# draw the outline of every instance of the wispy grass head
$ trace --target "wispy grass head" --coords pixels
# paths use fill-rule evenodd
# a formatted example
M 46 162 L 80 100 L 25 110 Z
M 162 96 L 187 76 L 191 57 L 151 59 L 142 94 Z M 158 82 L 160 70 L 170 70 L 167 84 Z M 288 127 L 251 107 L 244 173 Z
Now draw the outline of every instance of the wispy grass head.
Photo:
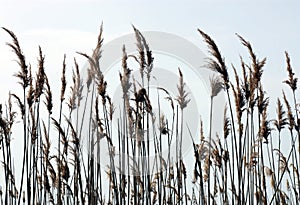
M 288 124 L 287 119 L 285 116 L 286 112 L 283 110 L 283 106 L 279 98 L 277 100 L 277 111 L 276 109 L 277 114 L 277 118 L 274 123 L 274 124 L 279 132 L 283 129 L 286 124 Z
M 227 107 L 226 105 L 224 109 L 224 113 L 223 128 L 223 134 L 225 139 L 229 136 L 230 130 L 230 119 L 227 115 Z
M 38 101 L 39 99 L 39 98 L 43 92 L 44 89 L 45 77 L 46 76 L 44 66 L 45 56 L 43 56 L 42 50 L 40 46 L 39 47 L 39 51 L 38 68 L 38 72 L 36 78 L 35 95 L 35 100 Z
M 228 89 L 229 87 L 229 77 L 225 63 L 225 59 L 222 56 L 216 44 L 212 38 L 201 30 L 199 28 L 198 31 L 202 36 L 203 37 L 205 42 L 208 44 L 209 52 L 214 58 L 209 58 L 208 67 L 209 68 L 214 71 L 218 72 L 222 77 L 224 82 L 225 88 Z
M 146 57 L 146 71 L 145 71 L 147 76 L 148 82 L 150 79 L 151 73 L 153 68 L 153 64 L 154 58 L 152 54 L 152 50 L 151 52 L 149 45 L 146 40 L 144 36 L 139 30 L 136 31 L 139 33 L 141 41 L 143 45 L 145 51 Z
M 46 106 L 49 113 L 50 114 L 52 114 L 53 103 L 52 100 L 52 94 L 48 78 L 46 75 L 45 82 L 45 91 L 46 101 L 44 103 Z
M 261 84 L 258 88 L 259 92 L 258 100 L 257 101 L 257 105 L 259 113 L 263 113 L 263 110 L 267 109 L 266 108 L 269 104 L 269 97 L 266 97 L 265 92 L 263 89 L 262 85 Z
M 65 95 L 66 85 L 67 85 L 65 73 L 66 71 L 66 55 L 64 55 L 63 66 L 62 70 L 61 85 L 62 83 L 61 88 L 61 96 L 60 98 L 62 102 L 65 98 L 64 95 Z
M 293 114 L 292 111 L 291 107 L 287 98 L 284 92 L 283 93 L 283 98 L 286 106 L 287 112 L 287 117 L 289 126 L 289 130 L 292 130 L 294 128 L 295 124 L 295 119 Z
M 32 105 L 33 105 L 35 97 L 35 90 L 33 86 L 33 79 L 32 75 L 31 66 L 29 66 L 29 88 L 27 92 L 27 100 L 28 106 L 30 109 Z
M 13 52 L 17 55 L 18 59 L 17 61 L 21 69 L 21 71 L 14 75 L 17 77 L 21 80 L 20 84 L 25 88 L 29 85 L 28 68 L 27 64 L 26 63 L 25 56 L 24 56 L 20 46 L 19 43 L 19 42 L 15 34 L 11 31 L 3 27 L 2 27 L 11 37 L 13 39 L 13 43 L 7 43 L 7 44 L 11 49 L 12 47 Z
M 186 91 L 185 86 L 186 88 L 186 84 L 183 80 L 183 75 L 180 69 L 181 68 L 178 68 L 179 74 L 180 75 L 179 80 L 179 84 L 177 86 L 178 91 L 178 95 L 176 99 L 179 104 L 180 108 L 183 110 L 187 105 L 190 101 L 190 99 L 187 99 L 188 94 L 190 94 Z
M 258 83 L 262 80 L 261 79 L 263 73 L 263 69 L 262 69 L 266 62 L 266 58 L 262 59 L 264 60 L 259 61 L 256 56 L 249 41 L 245 40 L 243 37 L 238 34 L 236 34 L 244 46 L 247 48 L 251 58 L 252 64 L 252 79 L 254 83 L 255 86 L 258 87 Z
M 221 91 L 223 88 L 223 84 L 219 76 L 215 76 L 215 75 L 211 77 L 210 78 L 211 94 L 211 96 L 212 98 L 217 96 Z
M 294 92 L 297 88 L 297 84 L 298 78 L 295 78 L 294 75 L 295 75 L 292 69 L 290 62 L 290 58 L 288 52 L 285 52 L 286 59 L 287 69 L 289 79 L 284 81 L 284 83 L 285 83 L 290 86 L 290 87 Z
M 100 27 L 100 31 L 99 31 L 97 43 L 96 47 L 93 52 L 92 57 L 93 61 L 94 60 L 96 67 L 99 73 L 100 71 L 100 66 L 99 61 L 102 55 L 102 50 L 101 50 L 104 39 L 103 38 L 103 22 L 102 22 Z
M 122 64 L 123 73 L 121 74 L 120 72 L 120 79 L 123 92 L 123 96 L 125 99 L 127 95 L 128 98 L 130 88 L 131 88 L 132 83 L 130 81 L 131 70 L 128 68 L 127 61 L 128 58 L 125 46 L 124 44 L 122 50 L 123 51 Z
M 132 26 L 134 30 L 136 39 L 136 43 L 138 54 L 139 61 L 138 61 L 140 65 L 140 73 L 142 81 L 143 81 L 144 77 L 144 71 L 146 62 L 145 58 L 145 54 L 143 42 L 141 37 L 142 35 L 138 29 L 136 29 L 132 24 Z
M 259 132 L 261 138 L 262 136 L 265 140 L 266 145 L 269 142 L 268 137 L 270 135 L 271 131 L 270 122 L 267 118 L 267 107 L 265 107 L 262 113 L 262 119 Z

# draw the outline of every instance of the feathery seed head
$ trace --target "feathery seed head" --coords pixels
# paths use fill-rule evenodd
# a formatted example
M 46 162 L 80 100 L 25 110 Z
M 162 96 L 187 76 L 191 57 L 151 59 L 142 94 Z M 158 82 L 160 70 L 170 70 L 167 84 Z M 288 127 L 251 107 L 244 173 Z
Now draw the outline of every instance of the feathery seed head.
M 185 88 L 186 84 L 183 80 L 183 75 L 179 67 L 178 69 L 180 77 L 179 80 L 179 84 L 177 86 L 178 91 L 178 95 L 176 99 L 179 104 L 181 110 L 183 110 L 187 105 L 190 101 L 190 99 L 187 99 L 187 97 L 189 93 L 186 92 Z

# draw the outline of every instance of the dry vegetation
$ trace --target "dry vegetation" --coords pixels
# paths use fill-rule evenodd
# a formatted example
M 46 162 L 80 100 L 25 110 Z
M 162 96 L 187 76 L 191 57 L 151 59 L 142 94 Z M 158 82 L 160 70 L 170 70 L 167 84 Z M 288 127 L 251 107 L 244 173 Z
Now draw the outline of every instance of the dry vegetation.
M 154 59 L 150 48 L 142 34 L 135 28 L 137 55 L 127 55 L 125 45 L 123 49 L 122 63 L 119 76 L 123 94 L 122 108 L 115 108 L 107 89 L 109 83 L 100 68 L 102 38 L 102 25 L 97 44 L 92 54 L 77 53 L 88 60 L 88 79 L 82 79 L 76 60 L 74 61 L 73 82 L 68 86 L 65 75 L 67 66 L 64 59 L 62 68 L 60 104 L 53 105 L 52 92 L 44 67 L 44 53 L 39 48 L 38 67 L 35 77 L 25 57 L 18 40 L 13 31 L 3 28 L 12 38 L 12 42 L 7 44 L 16 55 L 20 70 L 15 75 L 19 80 L 23 93 L 22 97 L 11 93 L 5 107 L 0 105 L 0 144 L 1 176 L 0 204 L 298 204 L 300 200 L 299 162 L 300 158 L 299 150 L 300 124 L 297 98 L 297 80 L 292 69 L 289 54 L 285 53 L 288 78 L 284 83 L 291 89 L 289 94 L 284 93 L 277 101 L 277 119 L 269 119 L 269 100 L 263 88 L 262 77 L 266 59 L 259 60 L 250 43 L 242 37 L 238 36 L 241 43 L 249 52 L 250 62 L 246 62 L 242 57 L 239 67 L 228 68 L 217 46 L 210 36 L 198 29 L 200 35 L 208 46 L 210 55 L 207 67 L 217 73 L 211 80 L 211 99 L 210 122 L 205 123 L 212 127 L 213 100 L 223 90 L 226 94 L 227 100 L 224 111 L 223 134 L 203 133 L 202 124 L 199 133 L 190 133 L 190 136 L 183 136 L 183 129 L 189 129 L 185 125 L 184 112 L 190 100 L 185 88 L 184 73 L 179 68 L 178 95 L 173 98 L 164 87 L 159 89 L 169 102 L 174 116 L 170 119 L 166 119 L 162 112 L 153 113 L 149 86 Z M 14 137 L 23 140 L 22 161 L 21 170 L 14 170 L 14 147 L 11 146 L 16 120 L 22 120 L 22 137 Z M 194 167 L 185 167 L 181 146 L 183 138 L 197 139 L 193 141 L 194 155 Z M 85 113 L 79 113 L 77 108 L 81 105 L 92 113 L 87 134 L 81 129 Z M 143 81 L 137 83 L 132 77 L 128 64 L 129 58 L 134 59 Z M 176 158 L 163 158 L 161 153 L 163 146 L 171 146 L 172 142 L 176 143 Z M 110 165 L 104 169 L 101 164 L 100 148 L 107 146 Z M 82 138 L 88 139 L 87 154 L 83 154 Z M 113 131 L 112 118 L 118 118 L 118 129 Z M 155 156 L 155 166 L 151 168 L 149 156 Z M 114 116 L 115 109 L 121 109 L 120 116 Z M 168 138 L 167 145 L 162 145 L 162 138 Z M 53 109 L 58 109 L 58 116 L 53 115 Z M 15 181 L 15 174 L 20 175 L 20 181 Z M 42 110 L 47 111 L 48 116 L 40 114 Z M 151 135 L 154 139 L 154 143 L 148 142 Z M 282 137 L 286 146 L 283 152 Z M 71 85 L 70 96 L 66 94 Z

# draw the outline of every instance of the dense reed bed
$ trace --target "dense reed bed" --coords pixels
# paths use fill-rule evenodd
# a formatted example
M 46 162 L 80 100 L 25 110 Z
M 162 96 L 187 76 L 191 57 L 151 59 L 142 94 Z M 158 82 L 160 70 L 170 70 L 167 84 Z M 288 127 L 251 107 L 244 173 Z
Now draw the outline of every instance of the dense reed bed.
M 285 52 L 287 79 L 282 84 L 291 90 L 277 97 L 276 111 L 271 110 L 268 97 L 263 87 L 262 77 L 266 58 L 260 59 L 249 42 L 239 35 L 237 37 L 248 51 L 250 62 L 241 57 L 240 64 L 228 67 L 224 57 L 211 37 L 198 28 L 199 40 L 203 39 L 208 46 L 209 58 L 206 67 L 216 72 L 211 79 L 210 121 L 201 123 L 199 132 L 185 136 L 183 129 L 189 129 L 185 122 L 185 109 L 189 104 L 190 100 L 184 77 L 184 68 L 178 69 L 178 94 L 174 97 L 164 88 L 158 88 L 159 105 L 166 100 L 172 112 L 172 117 L 168 119 L 158 105 L 158 112 L 153 110 L 153 98 L 150 94 L 149 87 L 154 66 L 154 57 L 147 41 L 139 30 L 133 27 L 136 38 L 137 53 L 133 55 L 126 52 L 126 47 L 121 48 L 123 53 L 119 76 L 122 92 L 121 106 L 116 106 L 106 88 L 111 84 L 100 67 L 103 38 L 101 26 L 96 46 L 92 54 L 78 52 L 78 57 L 86 58 L 88 62 L 87 71 L 88 75 L 87 79 L 83 79 L 75 58 L 72 81 L 67 83 L 66 76 L 67 68 L 65 55 L 62 65 L 60 99 L 53 99 L 51 87 L 44 67 L 45 57 L 40 47 L 36 72 L 27 62 L 16 35 L 10 30 L 3 28 L 13 40 L 7 44 L 15 54 L 19 69 L 15 76 L 18 78 L 22 95 L 10 94 L 7 102 L 0 106 L 0 149 L 1 171 L 0 204 L 146 204 L 299 204 L 300 198 L 299 163 L 300 159 L 299 146 L 300 123 L 297 97 L 297 79 L 293 71 L 289 54 Z M 212 133 L 214 99 L 220 92 L 224 92 L 226 97 L 223 118 L 223 133 Z M 193 139 L 194 167 L 186 167 L 186 159 L 182 154 L 182 140 Z M 15 169 L 15 149 L 11 144 L 11 140 L 17 139 L 22 141 L 23 149 L 18 151 L 22 158 L 20 171 Z M 18 136 L 14 136 L 14 126 L 18 120 L 22 125 L 22 130 L 18 130 Z M 132 75 L 132 69 L 139 70 L 141 82 L 136 81 Z M 176 155 L 172 156 L 170 151 L 172 143 L 176 145 Z M 129 68 L 127 61 L 134 61 L 136 68 Z M 202 125 L 211 127 L 209 133 L 204 133 Z M 270 119 L 268 114 L 276 112 L 277 118 Z M 166 146 L 168 151 L 167 157 L 161 154 Z M 108 166 L 102 167 L 104 158 L 109 161 Z M 107 155 L 100 154 L 105 147 Z M 119 116 L 115 115 L 115 109 L 119 109 Z M 117 119 L 117 125 L 113 126 L 113 119 Z

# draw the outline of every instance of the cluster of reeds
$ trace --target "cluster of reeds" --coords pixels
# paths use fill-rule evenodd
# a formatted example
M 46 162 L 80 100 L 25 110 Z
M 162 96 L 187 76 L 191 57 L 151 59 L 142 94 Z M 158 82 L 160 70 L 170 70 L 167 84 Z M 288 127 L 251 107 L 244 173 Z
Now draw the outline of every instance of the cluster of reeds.
M 299 167 L 300 153 L 299 126 L 297 94 L 297 79 L 294 75 L 288 53 L 286 55 L 288 78 L 284 83 L 288 85 L 291 91 L 291 95 L 283 93 L 277 102 L 277 119 L 269 119 L 270 108 L 269 99 L 263 88 L 262 75 L 266 59 L 259 60 L 250 43 L 238 34 L 238 37 L 249 52 L 251 62 L 247 62 L 241 57 L 240 70 L 233 66 L 229 68 L 214 41 L 211 37 L 199 29 L 200 34 L 209 47 L 210 57 L 207 67 L 217 73 L 211 80 L 210 122 L 204 122 L 210 126 L 209 133 L 204 133 L 202 122 L 199 133 L 191 133 L 185 137 L 183 130 L 187 129 L 184 112 L 190 101 L 182 70 L 178 69 L 178 96 L 172 96 L 166 88 L 157 87 L 158 102 L 154 102 L 149 90 L 151 82 L 154 59 L 150 46 L 140 31 L 133 27 L 136 39 L 137 54 L 127 54 L 125 44 L 122 49 L 123 53 L 119 76 L 122 93 L 122 102 L 116 107 L 107 89 L 109 82 L 100 66 L 103 39 L 101 26 L 96 47 L 91 55 L 79 52 L 79 56 L 86 58 L 88 62 L 87 79 L 83 79 L 75 58 L 71 85 L 67 82 L 66 73 L 67 68 L 65 55 L 62 66 L 61 89 L 60 100 L 53 99 L 52 92 L 44 66 L 45 56 L 39 47 L 38 67 L 35 77 L 22 51 L 18 39 L 12 31 L 2 28 L 12 37 L 12 43 L 7 43 L 16 55 L 20 70 L 16 75 L 22 88 L 22 97 L 10 92 L 6 108 L 0 106 L 0 157 L 3 167 L 0 173 L 0 204 L 164 204 L 298 204 L 300 191 Z M 223 133 L 212 133 L 214 105 L 214 99 L 222 91 L 226 92 L 227 102 L 224 106 L 224 118 Z M 20 118 L 22 122 L 22 138 L 23 144 L 21 170 L 15 170 L 14 149 L 11 145 L 14 125 Z M 186 167 L 182 151 L 182 141 L 192 137 L 194 152 L 194 167 Z M 172 116 L 169 120 L 159 106 L 165 101 L 169 103 Z M 137 82 L 132 74 L 132 69 L 139 69 L 141 82 Z M 176 147 L 174 157 L 171 152 L 172 143 Z M 136 68 L 129 68 L 129 61 L 135 63 Z M 158 107 L 157 112 L 152 111 L 155 103 Z M 119 116 L 115 115 L 115 109 L 120 109 Z M 110 162 L 105 165 L 104 158 Z M 282 145 L 282 136 L 286 143 Z M 106 156 L 102 151 L 107 149 Z M 167 154 L 162 154 L 166 148 Z
M 224 109 L 223 134 L 218 133 L 212 141 L 212 132 L 209 133 L 208 142 L 205 137 L 195 151 L 195 155 L 202 153 L 203 146 L 207 146 L 208 152 L 202 161 L 196 157 L 195 174 L 199 187 L 199 203 L 203 197 L 202 204 L 298 204 L 300 187 L 298 162 L 300 158 L 299 147 L 299 125 L 297 99 L 296 101 L 297 80 L 292 70 L 288 53 L 285 53 L 288 76 L 288 80 L 284 81 L 290 88 L 292 96 L 288 98 L 284 91 L 282 95 L 283 100 L 278 98 L 276 107 L 277 119 L 269 119 L 268 113 L 276 112 L 270 110 L 269 99 L 263 88 L 262 76 L 266 58 L 260 60 L 256 55 L 250 43 L 238 34 L 237 36 L 248 51 L 251 62 L 247 62 L 240 56 L 240 70 L 233 65 L 230 71 L 225 62 L 225 60 L 214 41 L 209 35 L 198 29 L 200 34 L 208 45 L 211 56 L 207 66 L 219 74 L 211 80 L 211 114 L 213 110 L 213 99 L 223 87 L 227 97 L 227 102 Z M 282 146 L 281 138 L 284 132 L 286 146 Z M 233 73 L 233 80 L 230 79 L 229 73 Z M 209 120 L 212 122 L 212 113 Z M 201 187 L 207 187 L 207 191 Z M 206 177 L 202 178 L 203 172 Z M 284 100 L 285 108 L 282 103 Z

